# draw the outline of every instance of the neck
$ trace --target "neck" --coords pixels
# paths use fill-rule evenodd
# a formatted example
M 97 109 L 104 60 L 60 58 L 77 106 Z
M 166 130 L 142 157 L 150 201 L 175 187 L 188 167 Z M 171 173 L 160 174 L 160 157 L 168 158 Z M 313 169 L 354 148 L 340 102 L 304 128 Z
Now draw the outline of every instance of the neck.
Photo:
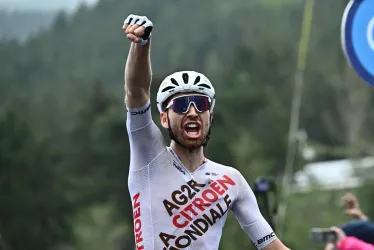
M 194 149 L 189 149 L 185 148 L 178 144 L 173 141 L 171 143 L 171 147 L 172 149 L 179 158 L 185 167 L 192 173 L 197 169 L 204 163 L 205 159 L 204 155 L 203 148 L 202 146 L 198 148 Z

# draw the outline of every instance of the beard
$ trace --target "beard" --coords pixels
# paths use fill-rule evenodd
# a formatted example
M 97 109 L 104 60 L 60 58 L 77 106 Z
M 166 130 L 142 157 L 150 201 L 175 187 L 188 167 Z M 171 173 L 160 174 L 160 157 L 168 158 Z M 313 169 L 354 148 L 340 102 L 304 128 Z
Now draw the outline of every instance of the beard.
M 186 132 L 186 131 L 182 125 L 176 126 L 172 126 L 172 131 L 176 140 L 184 147 L 191 150 L 200 148 L 206 140 L 209 132 L 210 123 L 204 124 L 199 130 L 199 136 L 196 138 L 191 138 Z

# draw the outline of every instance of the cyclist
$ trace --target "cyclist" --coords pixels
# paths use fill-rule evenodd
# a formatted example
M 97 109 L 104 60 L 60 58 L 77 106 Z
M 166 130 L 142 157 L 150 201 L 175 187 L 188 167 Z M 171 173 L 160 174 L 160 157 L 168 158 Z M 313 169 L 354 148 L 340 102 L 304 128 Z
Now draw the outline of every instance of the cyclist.
M 276 236 L 272 229 L 260 213 L 256 199 L 250 187 L 238 170 L 216 163 L 204 157 L 203 147 L 207 145 L 213 118 L 213 111 L 215 104 L 215 90 L 208 78 L 200 73 L 192 71 L 175 72 L 164 79 L 159 88 L 157 95 L 157 106 L 160 113 L 161 125 L 168 130 L 171 141 L 170 146 L 166 146 L 161 132 L 152 119 L 150 108 L 150 88 L 152 76 L 150 58 L 151 31 L 154 25 L 146 16 L 130 15 L 124 21 L 123 29 L 131 43 L 125 70 L 125 100 L 127 111 L 127 129 L 129 136 L 131 158 L 128 181 L 129 190 L 132 200 L 135 241 L 138 250 L 171 249 L 217 250 L 228 210 L 232 210 L 243 230 L 247 233 L 258 249 L 273 250 L 288 250 Z

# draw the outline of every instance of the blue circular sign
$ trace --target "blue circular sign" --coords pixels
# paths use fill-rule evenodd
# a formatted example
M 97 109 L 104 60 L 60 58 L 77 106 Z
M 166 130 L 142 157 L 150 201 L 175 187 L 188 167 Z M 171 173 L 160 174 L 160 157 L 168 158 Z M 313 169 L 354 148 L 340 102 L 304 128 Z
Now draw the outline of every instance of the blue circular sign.
M 345 10 L 342 22 L 341 31 L 342 46 L 348 61 L 362 79 L 363 79 L 374 87 L 374 0 L 351 0 Z

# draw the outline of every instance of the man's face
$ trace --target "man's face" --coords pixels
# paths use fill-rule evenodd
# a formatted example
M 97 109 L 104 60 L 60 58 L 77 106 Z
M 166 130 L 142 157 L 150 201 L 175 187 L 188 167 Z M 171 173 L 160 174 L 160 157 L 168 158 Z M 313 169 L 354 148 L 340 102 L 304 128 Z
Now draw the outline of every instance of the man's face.
M 201 146 L 205 140 L 209 132 L 209 129 L 212 117 L 210 111 L 199 112 L 194 105 L 192 102 L 187 112 L 182 114 L 177 113 L 170 107 L 164 112 L 160 114 L 162 126 L 165 128 L 169 128 L 167 117 L 167 113 L 170 121 L 170 125 L 173 133 L 176 138 L 184 147 L 192 149 L 197 148 Z M 194 94 L 185 94 L 178 94 L 172 97 L 172 99 L 178 97 L 188 95 L 196 95 Z

